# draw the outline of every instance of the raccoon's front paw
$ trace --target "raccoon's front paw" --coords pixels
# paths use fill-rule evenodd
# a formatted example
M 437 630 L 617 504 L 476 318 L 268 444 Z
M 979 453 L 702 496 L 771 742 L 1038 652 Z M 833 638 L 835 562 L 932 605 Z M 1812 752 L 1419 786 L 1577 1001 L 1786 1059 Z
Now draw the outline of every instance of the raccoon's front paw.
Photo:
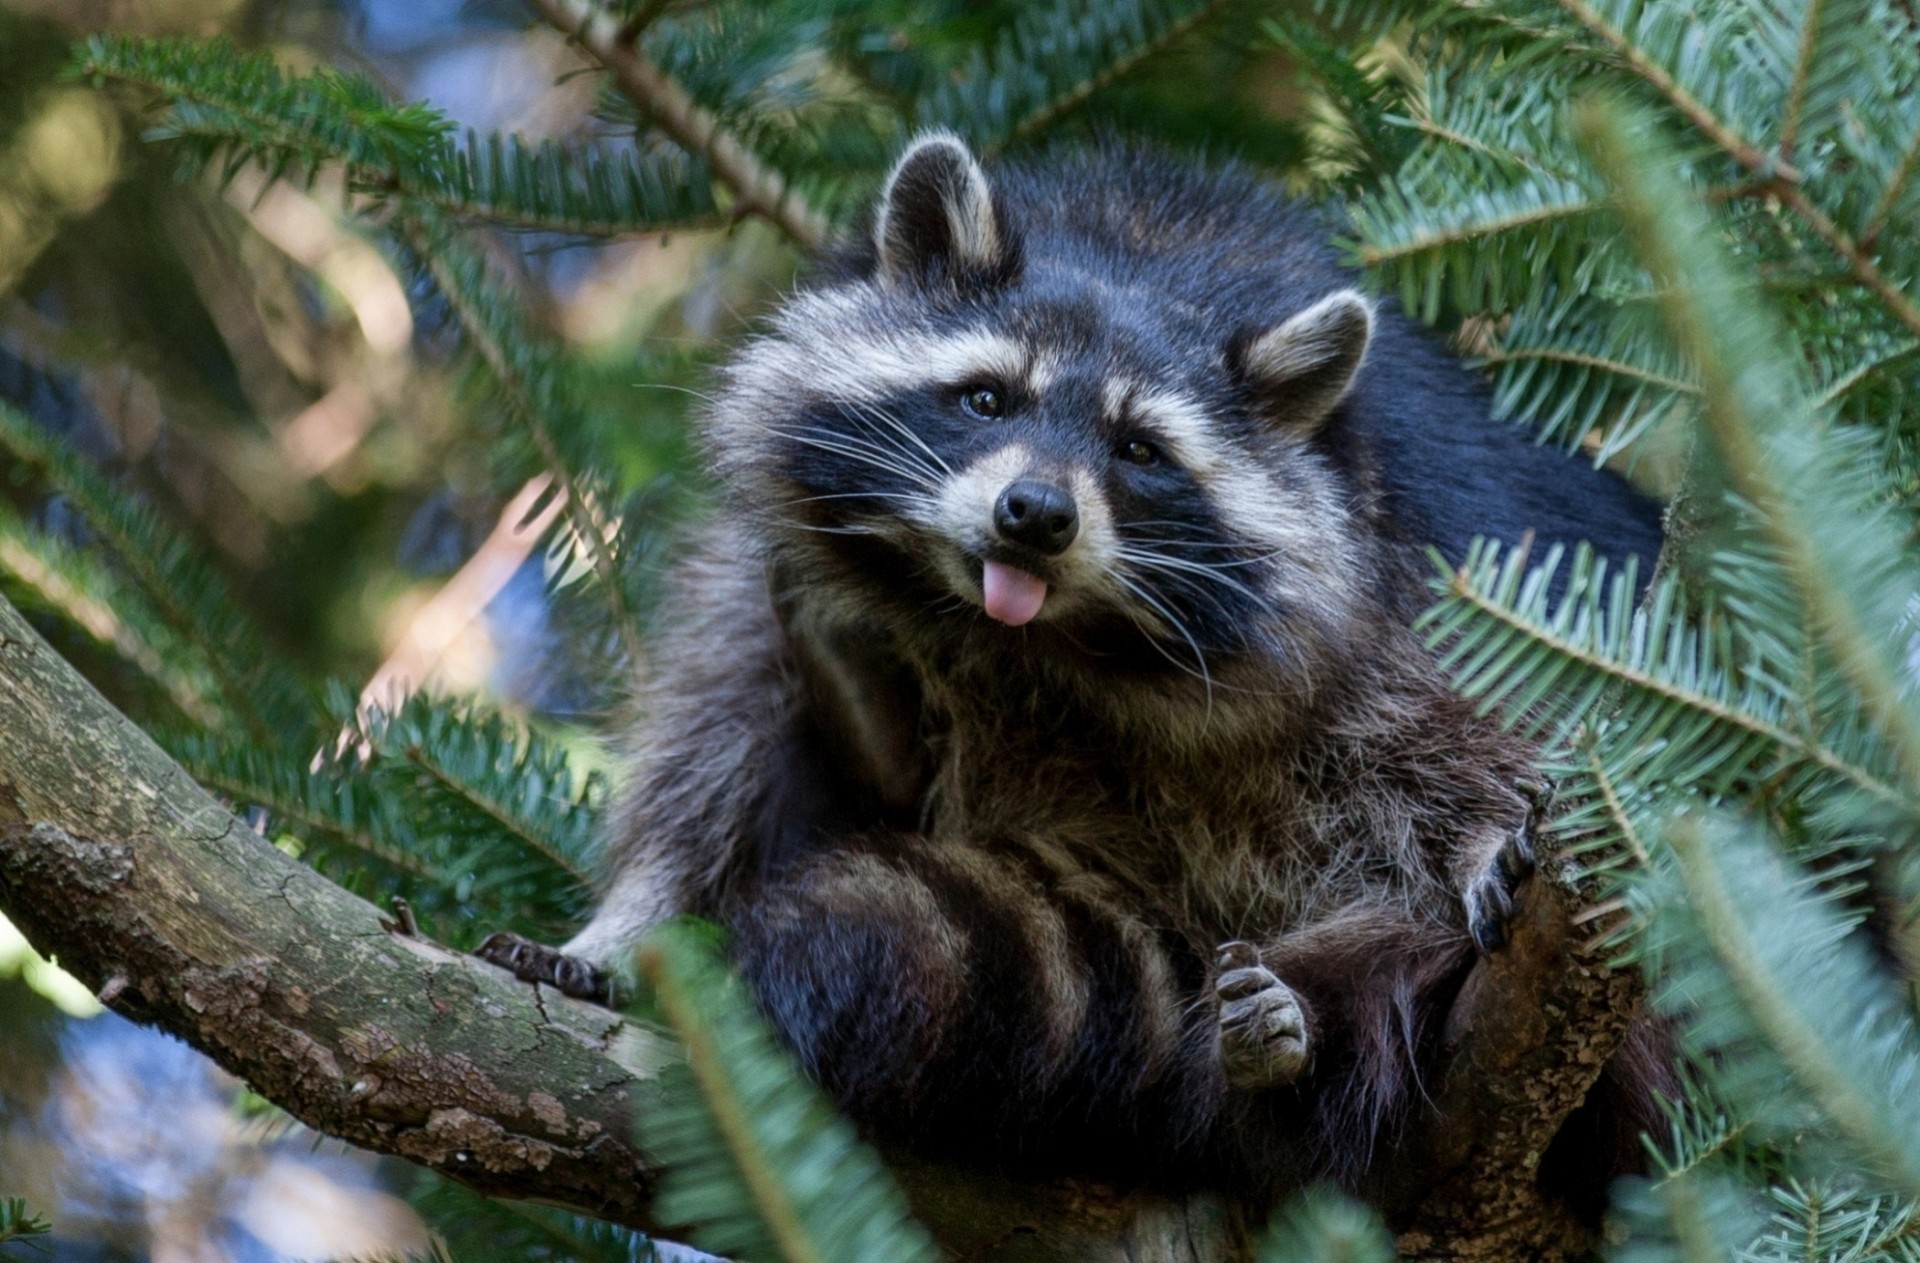
M 508 970 L 521 980 L 548 985 L 566 995 L 611 1006 L 612 990 L 610 977 L 591 963 L 508 932 L 498 932 L 491 935 L 472 953 L 475 957 Z
M 1536 869 L 1533 834 L 1538 811 L 1529 811 L 1526 821 L 1507 838 L 1482 869 L 1470 881 L 1463 897 L 1470 933 L 1478 950 L 1484 955 L 1489 955 L 1507 943 L 1509 926 L 1518 907 L 1520 890 Z
M 1235 1088 L 1249 1090 L 1282 1086 L 1299 1078 L 1309 1060 L 1309 1034 L 1305 1011 L 1296 993 L 1260 962 L 1252 946 L 1243 942 L 1231 942 L 1221 947 L 1215 991 L 1219 1002 L 1220 1052 L 1229 1083 Z

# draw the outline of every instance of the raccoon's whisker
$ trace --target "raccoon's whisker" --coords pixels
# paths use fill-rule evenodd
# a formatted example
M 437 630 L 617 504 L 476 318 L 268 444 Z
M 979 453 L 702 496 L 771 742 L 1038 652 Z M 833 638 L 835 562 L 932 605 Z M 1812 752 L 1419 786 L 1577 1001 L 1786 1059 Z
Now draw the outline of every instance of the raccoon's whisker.
M 1130 537 L 1122 536 L 1121 545 L 1143 546 L 1151 550 L 1167 548 L 1226 551 L 1244 554 L 1244 550 L 1235 545 L 1204 542 Z M 1200 559 L 1202 564 L 1214 567 L 1243 567 L 1261 564 L 1283 555 L 1283 550 L 1276 549 L 1255 553 L 1249 553 L 1222 560 Z
M 942 474 L 952 478 L 954 472 L 950 464 L 919 436 L 895 416 L 872 404 L 858 404 L 859 414 L 865 419 L 880 421 L 909 441 L 922 452 Z
M 1194 655 L 1195 667 L 1188 667 L 1171 654 L 1148 629 L 1142 627 L 1150 644 L 1173 664 L 1202 681 L 1206 692 L 1206 722 L 1210 722 L 1213 700 L 1213 681 L 1202 650 L 1197 640 L 1172 610 L 1143 582 L 1137 582 L 1116 571 L 1114 577 L 1125 587 L 1159 614 L 1162 619 L 1185 640 Z
M 1140 551 L 1122 546 L 1116 553 L 1122 560 L 1143 568 L 1196 575 L 1216 582 L 1257 602 L 1262 600 L 1261 595 L 1229 576 L 1221 574 L 1214 565 Z
M 1157 548 L 1172 547 L 1190 550 L 1208 550 L 1244 554 L 1243 558 L 1227 564 L 1249 564 L 1281 556 L 1285 550 L 1277 548 L 1251 553 L 1244 543 L 1215 540 L 1186 538 L 1178 535 L 1162 535 L 1143 531 L 1139 528 L 1160 526 L 1191 530 L 1191 525 L 1169 521 L 1150 521 L 1124 523 L 1120 532 L 1121 542 Z
M 858 454 L 867 460 L 883 462 L 882 467 L 904 474 L 911 474 L 915 481 L 931 486 L 936 484 L 925 464 L 908 458 L 904 463 L 900 458 L 904 455 L 910 458 L 911 453 L 902 453 L 894 446 L 883 446 L 865 437 L 845 434 L 819 427 L 809 427 L 803 430 L 774 430 L 770 432 L 819 449 L 852 456 Z
M 638 381 L 630 384 L 637 389 L 654 389 L 674 391 L 689 395 L 717 408 L 719 402 L 717 396 L 686 386 L 674 383 Z
M 784 502 L 776 507 L 787 508 L 815 502 L 854 499 L 897 500 L 910 502 L 930 507 L 937 506 L 938 502 L 932 497 L 912 492 L 894 492 L 862 491 L 825 494 L 803 497 Z
M 836 454 L 898 476 L 926 491 L 937 490 L 938 483 L 922 469 L 900 463 L 894 454 L 860 440 L 852 440 L 828 431 L 797 431 L 770 429 L 769 433 L 818 450 Z
M 790 522 L 785 524 L 787 528 L 822 534 L 856 536 L 871 536 L 879 533 L 871 527 L 861 524 L 850 524 L 839 526 L 825 526 Z
M 840 405 L 843 415 L 862 426 L 865 432 L 860 434 L 834 434 L 835 438 L 847 442 L 856 442 L 891 459 L 896 458 L 920 471 L 927 483 L 932 484 L 952 476 L 952 470 L 903 425 L 874 406 L 857 401 L 847 401 Z M 926 450 L 926 456 L 902 444 L 896 434 L 884 429 L 878 423 L 884 423 Z M 927 456 L 932 456 L 933 463 L 929 463 Z

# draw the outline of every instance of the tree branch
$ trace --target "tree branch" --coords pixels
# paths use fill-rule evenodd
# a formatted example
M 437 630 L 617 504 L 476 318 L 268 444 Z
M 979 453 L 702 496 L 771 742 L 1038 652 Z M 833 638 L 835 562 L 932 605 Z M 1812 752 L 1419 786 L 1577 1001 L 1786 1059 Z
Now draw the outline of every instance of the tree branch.
M 778 172 L 767 165 L 636 45 L 637 31 L 629 32 L 593 0 L 532 0 L 549 23 L 564 32 L 611 74 L 624 94 L 649 113 L 659 128 L 689 152 L 705 157 L 717 177 L 735 192 L 743 208 L 766 217 L 806 250 L 817 250 L 830 230 L 827 221 Z
M 0 905 L 31 941 L 126 1015 L 177 1034 L 314 1128 L 375 1151 L 411 1158 L 485 1192 L 545 1201 L 645 1229 L 651 1176 L 630 1138 L 630 1111 L 644 1107 L 660 1067 L 675 1054 L 670 1040 L 595 1007 L 566 999 L 423 939 L 388 933 L 377 910 L 278 850 L 226 811 L 53 652 L 4 600 L 0 604 Z
M 1580 1105 L 1640 1013 L 1643 988 L 1636 972 L 1610 968 L 1595 932 L 1576 923 L 1579 895 L 1546 873 L 1558 864 L 1548 859 L 1517 912 L 1506 947 L 1471 973 L 1448 1019 L 1446 1068 L 1429 1087 L 1432 1105 L 1427 1126 L 1413 1139 L 1398 1188 L 1390 1190 L 1387 1210 L 1402 1230 L 1398 1243 L 1403 1258 L 1434 1263 L 1546 1263 L 1590 1257 L 1597 1243 L 1580 1218 L 1539 1188 L 1540 1159 L 1570 1113 Z

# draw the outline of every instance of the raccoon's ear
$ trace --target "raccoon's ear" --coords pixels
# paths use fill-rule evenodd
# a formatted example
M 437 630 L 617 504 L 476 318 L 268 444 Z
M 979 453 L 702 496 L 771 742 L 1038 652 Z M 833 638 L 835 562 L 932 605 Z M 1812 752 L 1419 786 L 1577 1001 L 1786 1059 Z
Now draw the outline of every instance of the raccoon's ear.
M 880 277 L 894 283 L 944 275 L 949 281 L 1004 282 L 1015 265 L 1017 253 L 982 167 L 964 143 L 951 133 L 935 132 L 918 138 L 898 160 L 886 184 L 873 229 Z
M 1287 320 L 1242 342 L 1236 358 L 1239 370 L 1277 422 L 1312 432 L 1320 426 L 1344 397 L 1364 359 L 1373 333 L 1372 305 L 1357 290 L 1345 289 L 1330 295 Z

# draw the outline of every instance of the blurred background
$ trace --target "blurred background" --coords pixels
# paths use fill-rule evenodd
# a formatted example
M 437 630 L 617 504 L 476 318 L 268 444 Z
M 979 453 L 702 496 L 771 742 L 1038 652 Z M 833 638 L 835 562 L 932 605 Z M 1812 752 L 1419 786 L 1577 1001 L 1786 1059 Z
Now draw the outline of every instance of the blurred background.
M 296 73 L 327 65 L 367 74 L 393 101 L 425 100 L 464 128 L 609 146 L 633 145 L 634 117 L 601 97 L 583 58 L 516 0 L 0 0 L 0 399 L 208 546 L 216 568 L 263 625 L 274 650 L 303 675 L 391 701 L 395 688 L 480 699 L 564 745 L 577 769 L 605 764 L 598 742 L 622 699 L 596 629 L 572 624 L 540 540 L 557 509 L 541 481 L 505 481 L 482 428 L 464 424 L 482 387 L 457 361 L 447 312 L 409 264 L 353 217 L 336 173 L 303 190 L 242 168 L 228 184 L 178 172 L 166 145 L 146 143 L 139 93 L 101 91 L 66 74 L 76 43 L 94 32 L 230 37 Z M 0 1193 L 23 1197 L 56 1228 L 38 1243 L 56 1260 L 257 1260 L 323 1258 L 425 1248 L 417 1174 L 319 1140 L 265 1105 L 185 1046 L 109 1014 L 0 920 Z M 799 254 L 766 224 L 718 220 L 696 230 L 595 238 L 484 228 L 475 239 L 529 321 L 564 349 L 641 512 L 645 539 L 626 541 L 658 559 L 701 495 L 686 433 L 709 365 L 793 277 Z M 1319 112 L 1281 45 L 1237 21 L 1110 87 L 1074 126 L 1157 133 L 1187 147 L 1230 147 L 1304 186 L 1340 173 L 1342 123 Z M 195 725 L 211 704 L 188 677 L 140 670 L 145 644 L 47 548 L 87 549 L 89 527 L 62 495 L 0 450 L 0 590 L 123 709 Z M 921 2 L 819 7 L 859 11 L 860 64 L 884 90 L 890 51 L 976 48 L 1013 22 L 1019 4 Z M 764 44 L 763 94 L 829 95 L 809 29 L 765 29 L 746 19 L 721 37 Z M 864 197 L 888 155 L 852 153 L 838 195 Z

